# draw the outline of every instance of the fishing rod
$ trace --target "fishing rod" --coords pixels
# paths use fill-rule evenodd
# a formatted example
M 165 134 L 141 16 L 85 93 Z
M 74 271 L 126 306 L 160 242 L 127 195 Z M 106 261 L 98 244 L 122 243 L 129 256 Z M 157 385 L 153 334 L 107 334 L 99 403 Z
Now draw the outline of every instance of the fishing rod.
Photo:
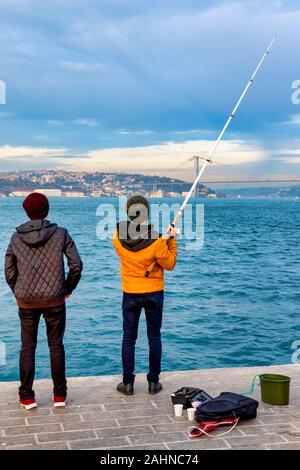
M 248 90 L 252 84 L 256 75 L 259 70 L 265 59 L 269 53 L 274 42 L 276 38 L 276 34 L 272 39 L 270 43 L 258 64 L 251 77 L 238 100 L 227 120 L 217 139 L 212 148 L 208 156 L 205 160 L 196 178 L 183 202 L 176 215 L 170 227 L 175 227 L 185 208 L 197 185 L 201 177 L 205 170 L 207 165 L 213 163 L 212 158 L 224 134 L 230 123 L 235 116 L 237 110 L 246 94 Z M 156 264 L 155 260 L 149 267 L 145 274 L 146 277 L 150 277 L 152 271 Z M 169 234 L 165 234 L 163 238 L 167 239 Z

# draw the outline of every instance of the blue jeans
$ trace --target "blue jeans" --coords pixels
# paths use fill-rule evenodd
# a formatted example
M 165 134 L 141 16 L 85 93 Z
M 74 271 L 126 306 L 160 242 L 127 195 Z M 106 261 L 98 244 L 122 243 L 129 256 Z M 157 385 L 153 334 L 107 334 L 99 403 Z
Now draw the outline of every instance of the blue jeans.
M 149 347 L 149 372 L 146 379 L 150 382 L 158 382 L 161 366 L 161 357 L 162 353 L 161 338 L 161 332 L 164 292 L 162 291 L 149 293 L 135 294 L 123 293 L 123 301 L 122 305 L 123 313 L 123 335 L 122 352 L 123 374 L 123 382 L 126 384 L 133 383 L 135 377 L 134 373 L 135 365 L 135 345 L 138 333 L 138 327 L 140 315 L 143 307 L 145 311 L 147 326 L 147 332 Z

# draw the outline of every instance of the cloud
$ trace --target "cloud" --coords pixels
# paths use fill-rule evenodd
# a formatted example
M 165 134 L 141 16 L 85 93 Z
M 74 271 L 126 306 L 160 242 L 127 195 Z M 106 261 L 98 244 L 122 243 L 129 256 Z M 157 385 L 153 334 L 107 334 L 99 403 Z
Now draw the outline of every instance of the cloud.
M 60 120 L 51 119 L 47 121 L 49 125 L 56 126 L 61 126 L 65 123 L 64 122 Z
M 106 123 L 109 128 L 138 128 L 170 131 L 174 129 L 216 126 L 234 100 L 275 29 L 281 31 L 280 45 L 270 57 L 259 76 L 246 109 L 258 112 L 254 123 L 259 130 L 276 106 L 280 82 L 284 83 L 298 68 L 289 52 L 298 33 L 300 14 L 291 3 L 283 2 L 234 1 L 197 1 L 133 0 L 96 2 L 92 0 L 68 2 L 56 1 L 44 3 L 42 9 L 38 0 L 25 2 L 0 2 L 0 51 L 9 91 L 18 97 L 19 106 L 26 120 L 32 114 L 52 120 L 54 111 L 63 120 L 73 121 L 82 112 Z M 249 123 L 241 118 L 240 129 L 247 129 Z M 276 73 L 278 80 L 272 80 Z
M 54 126 L 62 126 L 66 124 L 71 125 L 73 124 L 82 126 L 91 127 L 97 127 L 99 126 L 99 122 L 97 120 L 89 118 L 78 118 L 71 121 L 65 121 L 54 119 L 49 120 L 47 121 L 49 125 Z
M 286 156 L 293 155 L 300 155 L 300 144 L 298 147 L 294 148 L 287 148 L 289 147 L 281 148 L 277 149 L 274 153 L 278 155 L 288 155 Z
M 179 161 L 179 152 L 173 141 L 182 141 L 184 158 L 188 158 L 195 151 L 206 151 L 203 142 L 210 142 L 222 126 L 263 51 L 275 31 L 279 33 L 279 38 L 242 105 L 225 138 L 231 139 L 231 148 L 222 155 L 245 170 L 247 164 L 241 165 L 240 161 L 259 164 L 268 152 L 267 145 L 273 140 L 280 149 L 285 145 L 279 139 L 286 141 L 298 132 L 299 116 L 291 102 L 291 82 L 299 77 L 299 65 L 296 59 L 296 50 L 300 37 L 299 31 L 300 11 L 299 1 L 223 0 L 150 0 L 85 0 L 41 2 L 37 0 L 1 0 L 0 5 L 0 34 L 1 78 L 7 85 L 6 117 L 1 119 L 0 146 L 9 142 L 12 148 L 35 148 L 36 136 L 45 136 L 45 148 L 57 147 L 75 150 L 77 164 L 85 165 L 82 155 L 87 155 L 93 149 L 106 153 L 115 148 L 116 162 L 128 158 L 127 167 L 150 171 L 169 171 L 174 150 L 174 160 Z M 34 156 L 36 164 L 54 161 L 42 154 Z M 6 163 L 14 168 L 18 161 L 13 157 Z M 274 126 L 275 122 L 289 122 L 289 126 Z M 162 149 L 162 160 L 155 156 L 156 150 Z M 71 152 L 63 155 L 71 163 Z M 107 165 L 119 166 L 106 158 Z M 92 155 L 90 166 L 98 160 Z M 225 164 L 226 168 L 233 169 L 233 164 Z M 142 157 L 134 157 L 139 151 Z M 52 158 L 58 160 L 57 153 Z
M 85 118 L 81 118 L 73 121 L 74 124 L 77 124 L 82 126 L 93 127 L 98 127 L 99 125 L 98 121 L 94 120 L 95 119 Z
M 150 135 L 154 134 L 155 131 L 144 129 L 146 130 L 122 130 L 116 131 L 116 134 L 123 135 Z
M 35 147 L 28 147 L 22 146 L 16 147 L 8 145 L 3 145 L 5 146 L 0 147 L 0 160 L 10 160 L 16 162 L 23 160 L 28 160 L 28 162 L 32 162 L 40 158 L 43 159 L 60 158 L 68 153 L 68 149 L 64 148 L 57 148 Z
M 286 121 L 285 121 L 284 125 L 285 124 L 300 125 L 300 114 L 294 114 L 290 116 L 290 120 Z
M 92 73 L 99 72 L 103 71 L 105 67 L 103 64 L 96 62 L 92 63 L 84 62 L 61 61 L 61 65 L 64 69 L 69 70 L 73 72 L 87 72 Z
M 3 120 L 6 119 L 10 119 L 14 117 L 14 115 L 13 114 L 9 112 L 1 111 L 0 113 L 0 117 L 1 121 L 3 118 Z
M 287 158 L 289 157 L 283 158 L 280 159 L 280 160 L 285 163 L 288 164 L 300 164 L 300 148 L 298 152 L 299 157 L 295 157 Z
M 35 139 L 40 140 L 44 140 L 44 141 L 48 139 L 50 137 L 46 134 L 36 134 L 35 137 Z
M 113 148 L 93 150 L 88 152 L 89 161 L 85 162 L 84 158 L 78 158 L 74 164 L 76 168 L 85 168 L 93 171 L 97 169 L 109 168 L 114 171 L 142 172 L 148 174 L 167 174 L 172 175 L 180 165 L 193 155 L 207 155 L 211 149 L 213 142 L 208 140 L 199 140 L 197 141 L 186 141 L 181 143 L 169 142 L 163 144 L 144 146 L 129 148 Z M 266 158 L 266 153 L 258 147 L 245 142 L 244 141 L 225 141 L 221 143 L 217 154 L 218 160 L 225 166 L 233 166 L 250 164 L 254 164 L 260 162 Z M 180 173 L 184 174 L 184 168 L 180 168 Z M 189 172 L 189 165 L 187 162 L 186 167 Z
M 211 134 L 212 132 L 211 130 L 201 129 L 191 129 L 189 130 L 175 130 L 169 131 L 169 134 L 181 136 L 193 135 L 202 134 Z
M 278 155 L 278 156 L 277 160 L 285 164 L 292 165 L 296 165 L 300 163 L 300 144 L 295 148 L 282 148 L 275 151 L 274 153 Z M 295 176 L 294 174 L 291 176 Z
M 191 164 L 186 160 L 193 155 L 202 155 L 206 156 L 212 147 L 213 142 L 206 140 L 186 141 L 181 143 L 173 142 L 167 142 L 163 144 L 136 147 L 97 149 L 86 152 L 79 153 L 70 148 L 24 147 L 15 147 L 7 145 L 0 147 L 0 161 L 14 161 L 15 164 L 27 162 L 36 168 L 41 161 L 44 167 L 47 161 L 50 167 L 54 165 L 63 168 L 71 168 L 75 170 L 85 170 L 89 171 L 102 170 L 137 172 L 148 174 L 168 174 L 173 177 L 178 170 L 178 165 L 185 165 L 180 169 L 181 177 L 190 172 Z M 225 141 L 221 143 L 217 154 L 218 160 L 224 166 L 241 166 L 261 162 L 266 158 L 266 154 L 258 147 L 242 141 Z

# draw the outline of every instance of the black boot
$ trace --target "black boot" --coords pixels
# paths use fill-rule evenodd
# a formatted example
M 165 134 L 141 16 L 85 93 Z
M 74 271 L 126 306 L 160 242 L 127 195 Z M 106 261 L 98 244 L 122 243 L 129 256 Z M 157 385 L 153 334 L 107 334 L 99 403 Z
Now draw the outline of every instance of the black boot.
M 154 383 L 156 382 L 149 382 L 149 389 L 148 387 L 149 394 L 155 394 L 159 393 L 162 389 L 162 384 L 160 382 Z
M 133 383 L 125 384 L 122 382 L 117 385 L 117 391 L 126 395 L 132 395 L 134 394 L 134 390 Z

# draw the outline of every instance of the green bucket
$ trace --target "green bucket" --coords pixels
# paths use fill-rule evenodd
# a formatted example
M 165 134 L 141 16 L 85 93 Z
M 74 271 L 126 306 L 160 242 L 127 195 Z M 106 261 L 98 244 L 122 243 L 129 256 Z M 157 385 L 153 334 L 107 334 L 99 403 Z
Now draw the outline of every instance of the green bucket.
M 290 377 L 276 374 L 260 374 L 261 397 L 263 402 L 275 405 L 289 405 L 290 381 L 291 381 Z

